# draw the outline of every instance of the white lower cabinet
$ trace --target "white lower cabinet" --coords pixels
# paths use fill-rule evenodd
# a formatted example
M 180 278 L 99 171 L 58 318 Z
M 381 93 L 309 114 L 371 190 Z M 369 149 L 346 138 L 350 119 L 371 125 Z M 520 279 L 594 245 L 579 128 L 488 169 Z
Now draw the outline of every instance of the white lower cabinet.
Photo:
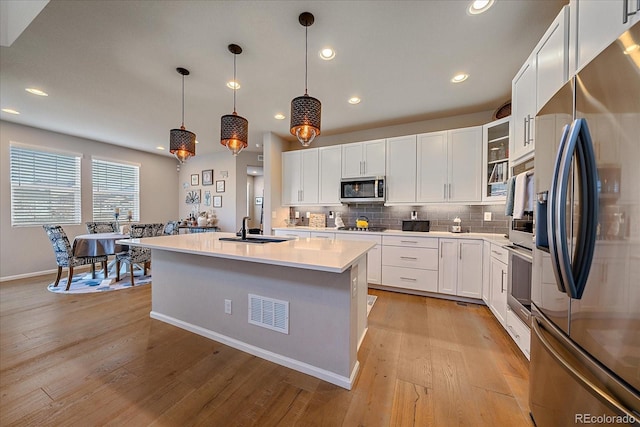
M 334 240 L 335 238 L 335 233 L 329 232 L 321 232 L 311 231 L 310 233 L 310 237 L 315 238 L 320 238 L 330 240 Z
M 376 246 L 369 251 L 367 255 L 367 282 L 373 284 L 381 284 L 381 264 L 382 266 L 381 257 L 381 250 L 382 236 L 370 233 L 354 233 L 351 232 L 347 233 L 335 233 L 335 240 L 355 240 L 376 242 Z
M 513 313 L 509 307 L 507 307 L 506 318 L 506 330 L 527 358 L 530 359 L 530 329 L 518 316 Z
M 439 267 L 438 284 L 438 292 L 441 293 L 479 299 L 482 297 L 482 282 L 483 274 L 482 267 L 483 244 L 482 240 L 460 239 L 440 239 Z
M 438 292 L 438 239 L 434 238 L 412 237 L 383 236 L 382 257 L 382 285 L 431 292 Z
M 507 300 L 507 280 L 508 264 L 505 264 L 492 253 L 492 256 L 490 260 L 490 288 L 488 305 L 496 318 L 504 327 L 506 322 Z M 501 247 L 500 250 L 507 251 Z M 497 245 L 492 245 L 493 248 Z M 491 250 L 496 252 L 496 249 Z
M 274 234 L 277 236 L 287 237 L 306 238 L 311 237 L 309 231 L 293 230 L 275 230 Z

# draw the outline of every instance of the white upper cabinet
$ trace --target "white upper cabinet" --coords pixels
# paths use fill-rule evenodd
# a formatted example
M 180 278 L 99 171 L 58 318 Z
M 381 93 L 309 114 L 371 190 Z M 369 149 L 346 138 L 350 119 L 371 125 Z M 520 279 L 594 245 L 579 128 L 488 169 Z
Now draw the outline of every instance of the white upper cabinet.
M 571 29 L 571 44 L 574 54 L 571 55 L 569 66 L 572 73 L 578 71 L 594 58 L 625 31 L 640 20 L 640 3 L 636 0 L 571 0 L 570 3 L 572 24 Z
M 340 174 L 336 172 L 341 169 L 342 150 L 341 146 L 331 146 L 329 147 L 321 147 L 318 149 L 319 155 L 319 186 L 318 203 L 322 205 L 340 205 Z
M 482 163 L 482 126 L 474 127 L 417 135 L 417 177 L 416 202 L 477 202 L 481 199 Z
M 536 109 L 536 82 L 535 59 L 532 54 L 527 60 L 515 77 L 512 82 L 512 117 L 513 137 L 511 143 L 510 159 L 515 162 L 533 152 L 534 148 L 534 125 Z
M 536 72 L 536 114 L 553 95 L 567 82 L 569 74 L 569 7 L 565 5 L 559 14 L 545 33 L 534 52 Z
M 509 157 L 510 116 L 495 121 L 483 126 L 483 145 L 482 200 L 489 202 L 498 202 L 506 200 L 506 183 L 509 177 L 509 169 L 508 165 Z
M 448 131 L 449 135 L 448 142 L 448 174 L 449 178 L 448 197 L 448 202 L 476 202 L 481 200 L 482 166 L 482 126 L 459 129 Z
M 287 205 L 318 204 L 319 172 L 318 149 L 306 149 L 282 153 L 283 179 L 282 187 L 283 197 L 282 204 Z
M 448 135 L 446 131 L 417 135 L 417 202 L 444 202 L 447 197 L 447 186 L 448 182 L 447 167 L 447 147 Z
M 416 172 L 416 142 L 417 138 L 415 135 L 387 139 L 386 144 L 386 201 L 392 203 L 416 202 L 416 181 L 417 177 Z
M 342 178 L 372 177 L 385 175 L 385 139 L 346 144 L 342 145 Z

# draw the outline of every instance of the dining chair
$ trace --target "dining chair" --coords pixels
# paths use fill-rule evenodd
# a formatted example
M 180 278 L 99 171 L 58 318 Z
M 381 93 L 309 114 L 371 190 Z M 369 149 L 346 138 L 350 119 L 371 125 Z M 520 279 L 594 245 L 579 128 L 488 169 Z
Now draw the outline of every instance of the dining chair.
M 163 234 L 166 235 L 175 235 L 179 234 L 179 221 L 168 221 L 166 225 L 164 227 Z
M 104 233 L 119 232 L 118 226 L 115 221 L 90 221 L 85 223 L 87 230 L 89 234 Z M 91 263 L 92 278 L 95 278 L 95 263 Z
M 57 225 L 42 225 L 47 234 L 52 245 L 55 254 L 58 267 L 57 275 L 54 287 L 58 286 L 61 277 L 62 271 L 64 267 L 68 267 L 67 285 L 65 290 L 68 291 L 74 274 L 74 268 L 83 265 L 90 264 L 94 265 L 99 262 L 102 263 L 104 275 L 107 271 L 107 256 L 85 257 L 77 257 L 73 255 L 72 248 L 65 232 L 61 226 Z M 95 278 L 95 269 L 92 276 Z
M 129 270 L 131 285 L 134 286 L 134 264 L 143 264 L 143 272 L 146 276 L 151 260 L 151 249 L 134 246 L 129 246 L 127 251 L 122 253 L 116 254 L 116 281 L 120 281 L 120 266 L 123 262 L 129 266 Z M 130 233 L 130 238 L 134 239 L 136 238 L 153 237 L 161 235 L 165 225 L 161 223 L 151 223 L 149 224 L 131 224 Z

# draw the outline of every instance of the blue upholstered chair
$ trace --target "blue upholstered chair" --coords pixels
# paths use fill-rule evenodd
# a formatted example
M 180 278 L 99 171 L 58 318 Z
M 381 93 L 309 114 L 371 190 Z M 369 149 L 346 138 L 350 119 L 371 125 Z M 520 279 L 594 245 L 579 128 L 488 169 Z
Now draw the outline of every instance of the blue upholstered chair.
M 169 221 L 164 227 L 163 235 L 175 235 L 179 234 L 179 221 Z
M 107 256 L 87 257 L 77 257 L 73 255 L 72 249 L 67 236 L 62 227 L 58 225 L 42 225 L 47 234 L 52 245 L 55 254 L 58 267 L 57 275 L 54 287 L 58 286 L 61 276 L 63 267 L 68 267 L 67 285 L 65 290 L 69 290 L 72 280 L 75 267 L 88 264 L 102 263 L 103 270 L 106 274 L 107 268 Z
M 120 266 L 122 262 L 128 264 L 131 281 L 131 285 L 134 286 L 134 264 L 143 264 L 144 274 L 146 276 L 151 260 L 151 249 L 134 246 L 130 246 L 126 252 L 116 254 L 116 281 L 120 281 Z M 150 224 L 131 224 L 130 235 L 131 239 L 139 238 L 160 236 L 163 232 L 164 224 L 158 223 Z

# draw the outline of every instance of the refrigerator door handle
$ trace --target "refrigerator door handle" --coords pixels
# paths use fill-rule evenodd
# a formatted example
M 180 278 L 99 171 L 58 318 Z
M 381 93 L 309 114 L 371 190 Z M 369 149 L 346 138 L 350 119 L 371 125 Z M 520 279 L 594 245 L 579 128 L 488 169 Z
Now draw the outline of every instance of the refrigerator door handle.
M 577 119 L 574 124 L 576 128 L 575 134 L 578 139 L 577 146 L 577 166 L 580 183 L 580 198 L 579 223 L 580 227 L 578 231 L 576 243 L 576 251 L 572 273 L 571 285 L 575 284 L 575 289 L 570 285 L 570 297 L 580 299 L 583 294 L 588 278 L 593 258 L 597 236 L 598 212 L 598 174 L 594 150 L 586 119 Z
M 560 269 L 560 261 L 558 253 L 556 237 L 556 211 L 559 205 L 557 199 L 557 195 L 560 176 L 560 165 L 566 149 L 566 143 L 569 131 L 569 125 L 565 125 L 563 129 L 558 150 L 555 161 L 551 184 L 548 197 L 547 222 L 548 245 L 553 269 L 558 289 L 561 293 L 566 293 L 565 282 Z
M 595 247 L 595 241 L 597 229 L 597 205 L 598 201 L 597 184 L 597 171 L 593 147 L 585 119 L 576 119 L 572 124 L 566 140 L 566 147 L 562 157 L 557 184 L 554 216 L 555 222 L 555 242 L 559 269 L 567 295 L 575 299 L 580 299 L 587 281 Z M 566 206 L 568 195 L 568 183 L 570 178 L 574 156 L 576 157 L 577 173 L 580 186 L 580 202 L 579 215 L 580 227 L 577 234 L 575 256 L 572 264 L 568 246 L 566 224 L 567 217 Z
M 587 390 L 589 390 L 599 398 L 603 402 L 619 413 L 627 416 L 631 419 L 637 419 L 638 415 L 634 411 L 627 408 L 617 399 L 594 383 L 580 372 L 573 367 L 571 363 L 564 358 L 551 344 L 542 331 L 544 327 L 541 322 L 537 317 L 533 317 L 531 324 L 533 332 L 544 348 L 554 360 L 558 363 L 577 381 Z M 582 352 L 576 348 L 571 349 L 576 350 Z

